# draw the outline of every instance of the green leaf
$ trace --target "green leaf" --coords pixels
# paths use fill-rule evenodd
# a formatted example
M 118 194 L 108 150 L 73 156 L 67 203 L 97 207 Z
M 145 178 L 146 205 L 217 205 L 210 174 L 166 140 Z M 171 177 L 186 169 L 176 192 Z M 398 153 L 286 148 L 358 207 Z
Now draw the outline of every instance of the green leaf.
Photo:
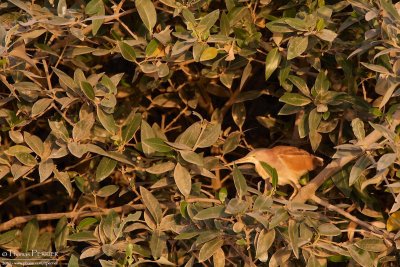
M 177 186 L 180 192 L 186 197 L 188 197 L 191 191 L 192 182 L 191 180 L 191 176 L 188 170 L 179 163 L 177 163 L 175 167 L 174 174 L 174 179 Z
M 43 98 L 41 99 L 40 99 L 33 104 L 31 112 L 31 116 L 34 117 L 40 114 L 48 108 L 53 101 L 52 99 L 47 98 Z
M 107 75 L 103 75 L 101 80 L 101 84 L 105 86 L 108 90 L 109 88 L 109 93 L 116 94 L 117 92 L 117 88 L 115 83 L 114 85 L 114 83 Z
M 103 157 L 97 167 L 96 172 L 96 181 L 100 182 L 101 181 L 108 177 L 114 170 L 117 164 L 117 161 L 109 158 L 107 157 Z
M 55 177 L 64 187 L 67 191 L 70 197 L 72 197 L 73 193 L 73 188 L 71 183 L 70 178 L 67 172 L 59 172 L 59 171 L 55 169 L 53 172 L 54 172 Z
M 289 215 L 287 211 L 283 208 L 280 208 L 276 210 L 274 214 L 270 220 L 268 228 L 271 229 L 275 228 L 277 226 L 282 222 L 287 220 L 289 217 Z
M 310 96 L 310 91 L 305 81 L 301 78 L 297 76 L 291 75 L 289 75 L 288 78 L 300 91 L 302 93 L 306 96 Z
M 112 195 L 118 191 L 119 187 L 120 186 L 114 185 L 108 185 L 101 188 L 97 191 L 96 195 L 100 197 L 107 197 Z
M 67 240 L 69 232 L 68 223 L 67 217 L 63 216 L 64 217 L 60 218 L 56 226 L 54 233 L 54 241 L 55 247 L 57 251 L 61 251 L 62 249 L 66 248 L 67 244 Z
M 315 131 L 317 131 L 319 125 L 321 121 L 322 117 L 321 113 L 318 113 L 316 109 L 314 109 L 310 111 L 308 119 L 309 124 L 309 128 L 310 132 Z
M 269 177 L 271 177 L 271 182 L 275 189 L 278 184 L 278 180 L 279 178 L 276 169 L 271 166 L 265 162 L 261 161 L 260 164 L 263 169 L 268 173 Z
M 237 198 L 232 198 L 228 203 L 225 210 L 225 213 L 234 215 L 243 214 L 248 210 L 249 204 L 244 200 Z
M 91 132 L 91 130 L 94 124 L 94 116 L 90 115 L 92 116 L 85 117 L 85 118 L 78 121 L 75 125 L 73 129 L 72 134 L 74 141 L 76 141 L 76 142 L 84 140 L 89 139 Z
M 208 123 L 206 127 L 200 136 L 197 143 L 197 147 L 200 148 L 204 148 L 209 147 L 215 144 L 215 143 L 218 139 L 221 133 L 221 124 L 217 123 Z
M 225 207 L 223 206 L 217 206 L 205 209 L 204 209 L 199 212 L 195 215 L 193 219 L 197 220 L 201 220 L 214 219 L 224 217 L 225 213 Z
M 142 144 L 143 148 L 145 146 L 149 148 L 154 151 L 163 153 L 170 152 L 171 150 L 170 146 L 167 145 L 161 138 L 155 137 L 154 138 L 150 138 L 142 140 Z
M 288 262 L 290 262 L 290 258 L 291 254 L 290 248 L 286 247 L 283 247 L 279 249 L 271 256 L 271 259 L 268 264 L 269 267 L 273 267 L 284 266 Z
M 34 249 L 36 245 L 37 241 L 39 237 L 39 225 L 36 219 L 29 221 L 25 226 L 22 232 L 21 251 L 23 252 L 27 252 Z
M 364 155 L 360 157 L 353 166 L 350 173 L 349 180 L 349 186 L 351 186 L 355 184 L 359 178 L 361 174 L 365 171 L 367 167 L 371 165 L 371 162 L 368 156 L 366 155 Z
M 385 169 L 389 167 L 396 161 L 397 157 L 396 153 L 388 153 L 386 154 L 385 154 L 378 160 L 377 165 L 377 171 L 380 171 Z
M 99 221 L 95 218 L 91 217 L 87 217 L 87 218 L 82 219 L 77 226 L 77 229 L 80 230 L 87 229 L 92 225 L 98 222 Z
M 297 222 L 293 219 L 289 219 L 288 231 L 289 239 L 293 252 L 296 258 L 299 258 L 299 226 Z
M 304 37 L 292 37 L 289 41 L 288 46 L 287 59 L 290 60 L 299 56 L 304 52 L 305 52 L 308 46 L 308 37 L 306 36 Z
M 156 175 L 165 173 L 170 171 L 174 169 L 175 168 L 175 164 L 172 162 L 163 162 L 154 165 L 146 169 L 146 172 L 153 174 L 157 174 Z
M 40 162 L 39 167 L 38 169 L 40 178 L 40 183 L 48 179 L 53 172 L 54 168 L 55 170 L 55 165 L 52 159 L 48 159 L 44 161 L 42 161 Z
M 256 253 L 256 259 L 260 260 L 262 262 L 266 262 L 268 259 L 268 251 L 272 245 L 275 239 L 276 233 L 274 229 L 271 230 L 267 232 L 263 229 L 260 233 L 257 240 Z
M 200 57 L 200 61 L 205 61 L 213 59 L 217 56 L 218 52 L 218 50 L 214 47 L 209 47 L 205 49 L 204 50 Z
M 79 88 L 78 87 L 74 80 L 72 78 L 62 71 L 57 69 L 58 68 L 52 67 L 53 71 L 55 72 L 58 77 L 60 81 L 60 85 L 62 83 L 66 85 L 69 88 L 75 91 Z
M 140 17 L 142 20 L 144 24 L 149 31 L 151 34 L 156 23 L 157 21 L 157 15 L 156 10 L 152 1 L 150 0 L 135 0 L 135 5 Z
M 231 28 L 230 25 L 229 20 L 225 12 L 223 12 L 221 16 L 220 23 L 220 34 L 222 35 L 229 36 Z
M 127 60 L 132 62 L 136 62 L 136 54 L 134 49 L 129 45 L 124 42 L 120 41 L 119 43 L 118 41 L 118 46 L 121 52 L 121 55 Z
M 35 135 L 31 135 L 30 133 L 26 132 L 24 132 L 24 140 L 26 143 L 37 155 L 42 156 L 45 150 L 43 141 L 38 137 Z
M 396 134 L 391 130 L 384 126 L 379 124 L 375 124 L 371 122 L 368 123 L 377 131 L 381 133 L 384 137 L 393 142 L 394 142 L 395 138 L 396 138 Z
M 103 4 L 102 0 L 92 0 L 86 5 L 85 9 L 85 13 L 89 15 L 93 15 L 96 14 L 101 11 Z
M 273 48 L 268 54 L 265 61 L 266 66 L 265 69 L 265 80 L 268 80 L 274 71 L 276 70 L 280 63 L 281 59 L 281 55 L 278 48 Z
M 4 165 L 0 165 L 0 180 L 6 176 L 10 171 L 10 168 L 9 167 Z
M 95 94 L 93 88 L 90 83 L 85 81 L 81 81 L 80 83 L 80 87 L 83 92 L 86 96 L 87 98 L 93 101 L 95 100 Z
M 360 240 L 355 243 L 355 245 L 361 249 L 368 251 L 374 252 L 378 252 L 377 253 L 386 251 L 388 248 L 386 245 L 384 240 L 383 239 L 375 238 L 365 238 L 361 240 Z
M 354 245 L 349 245 L 347 248 L 350 255 L 354 260 L 362 266 L 365 267 L 373 267 L 374 265 L 374 260 L 373 256 L 369 252 L 362 250 L 358 248 Z
M 321 94 L 327 91 L 328 91 L 329 87 L 330 87 L 330 83 L 327 77 L 326 76 L 325 71 L 320 71 L 316 79 L 315 83 L 314 88 L 317 94 Z
M 281 18 L 283 19 L 278 19 L 270 22 L 266 24 L 266 26 L 271 32 L 276 33 L 288 33 L 293 32 L 293 28 L 288 25 L 285 21 L 285 19 Z
M 10 146 L 6 151 L 5 149 L 5 154 L 9 155 L 10 156 L 15 156 L 20 153 L 32 153 L 33 151 L 29 148 L 25 146 L 21 145 Z
M 165 248 L 167 244 L 166 243 L 167 239 L 166 235 L 162 232 L 158 230 L 155 230 L 151 236 L 150 243 L 151 244 L 149 244 L 152 255 L 155 259 L 157 259 L 161 257 L 162 253 Z
M 260 212 L 264 212 L 269 211 L 273 203 L 273 202 L 272 198 L 264 195 L 259 195 L 254 202 L 253 209 L 255 211 Z
M 327 236 L 336 236 L 341 235 L 341 230 L 333 224 L 329 223 L 325 223 L 318 226 L 318 231 L 320 235 Z
M 8 243 L 16 239 L 17 233 L 21 230 L 11 230 L 4 233 L 0 234 L 0 245 L 3 245 Z
M 103 126 L 110 134 L 115 135 L 115 134 L 118 129 L 118 128 L 112 115 L 112 114 L 105 113 L 99 105 L 97 108 L 97 116 L 100 122 Z
M 155 149 L 145 143 L 143 143 L 143 141 L 148 139 L 155 138 L 156 136 L 153 130 L 149 124 L 144 120 L 142 120 L 141 125 L 141 132 L 142 148 L 143 152 L 147 155 L 149 155 L 155 152 Z
M 242 198 L 247 192 L 247 185 L 245 177 L 243 175 L 239 169 L 235 166 L 234 165 L 233 172 L 233 177 L 234 183 L 237 193 L 239 196 L 239 198 Z
M 246 110 L 245 106 L 243 102 L 239 102 L 232 105 L 232 117 L 235 123 L 239 128 L 240 129 L 242 129 L 244 123 L 246 118 Z
M 365 135 L 365 132 L 364 125 L 363 121 L 358 118 L 356 118 L 352 120 L 351 124 L 353 131 L 354 134 L 359 141 L 364 139 Z
M 286 18 L 284 19 L 285 23 L 286 23 L 293 28 L 300 31 L 307 31 L 307 25 L 305 21 L 298 18 Z
M 223 145 L 223 154 L 225 154 L 229 153 L 233 151 L 237 148 L 240 143 L 241 132 L 234 132 L 230 134 L 229 135 Z
M 201 124 L 198 122 L 196 122 L 189 127 L 180 135 L 178 137 L 175 142 L 188 146 L 189 148 L 193 148 L 193 147 L 196 143 L 200 135 L 201 131 Z
M 281 97 L 280 97 L 279 101 L 288 104 L 295 106 L 305 106 L 312 102 L 311 99 L 308 98 L 300 94 L 294 93 L 286 93 Z
M 14 156 L 20 161 L 20 162 L 26 166 L 32 167 L 37 165 L 38 162 L 37 161 L 34 156 L 30 155 L 32 154 L 24 153 L 19 153 Z
M 183 159 L 188 162 L 199 166 L 203 166 L 204 164 L 203 157 L 196 153 L 192 151 L 188 150 L 181 150 L 180 153 Z
M 222 248 L 217 248 L 219 249 L 216 249 L 213 255 L 213 261 L 214 267 L 225 267 L 226 259 L 225 254 Z
M 326 29 L 322 29 L 322 30 L 317 32 L 316 35 L 317 37 L 321 39 L 329 42 L 333 42 L 336 38 L 338 34 L 330 30 Z
M 125 125 L 122 129 L 121 134 L 121 140 L 123 144 L 125 144 L 129 142 L 133 137 L 136 132 L 139 128 L 141 124 L 142 116 L 140 113 L 135 113 L 134 115 L 130 115 L 127 120 L 126 119 Z
M 199 262 L 203 262 L 212 257 L 217 250 L 221 248 L 224 242 L 224 239 L 218 238 L 216 238 L 212 240 L 205 243 L 200 250 L 199 255 L 199 259 L 198 257 Z
M 211 28 L 217 21 L 219 17 L 220 11 L 217 9 L 209 13 L 202 18 L 196 27 L 196 31 L 200 33 L 203 33 L 209 31 Z
M 322 139 L 322 135 L 316 131 L 310 131 L 309 134 L 309 138 L 313 151 L 316 151 L 318 148 L 320 144 Z
M 85 241 L 96 241 L 97 239 L 94 235 L 92 231 L 83 231 L 76 233 L 68 236 L 68 240 L 72 241 L 76 241 L 80 242 Z
M 250 60 L 245 67 L 242 74 L 240 82 L 239 89 L 241 90 L 246 82 L 250 76 L 252 71 L 252 65 Z M 236 99 L 236 103 L 241 102 L 243 101 L 239 101 L 240 96 Z
M 79 267 L 79 261 L 78 257 L 74 254 L 72 254 L 69 260 L 68 265 L 67 267 Z
M 69 133 L 63 121 L 53 121 L 49 120 L 48 122 L 54 136 L 63 140 L 64 141 L 68 142 L 69 140 Z
M 162 219 L 162 211 L 160 205 L 160 204 L 156 198 L 154 197 L 152 193 L 145 188 L 144 187 L 140 187 L 140 193 L 142 197 L 142 200 L 144 204 L 149 211 L 153 218 L 156 223 L 156 224 L 160 224 Z

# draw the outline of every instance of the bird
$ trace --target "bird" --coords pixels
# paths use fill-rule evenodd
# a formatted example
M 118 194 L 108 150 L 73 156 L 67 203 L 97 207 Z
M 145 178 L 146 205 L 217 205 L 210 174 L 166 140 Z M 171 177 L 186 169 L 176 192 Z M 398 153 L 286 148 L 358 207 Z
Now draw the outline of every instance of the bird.
M 323 159 L 313 155 L 302 149 L 291 146 L 276 146 L 272 148 L 257 148 L 248 153 L 246 156 L 227 165 L 235 165 L 245 163 L 251 163 L 255 165 L 256 172 L 264 179 L 269 179 L 271 178 L 268 172 L 262 167 L 261 162 L 265 162 L 276 170 L 278 178 L 278 185 L 285 185 L 289 184 L 293 187 L 294 191 L 290 199 L 293 198 L 301 187 L 299 180 L 302 176 L 318 167 L 323 166 Z

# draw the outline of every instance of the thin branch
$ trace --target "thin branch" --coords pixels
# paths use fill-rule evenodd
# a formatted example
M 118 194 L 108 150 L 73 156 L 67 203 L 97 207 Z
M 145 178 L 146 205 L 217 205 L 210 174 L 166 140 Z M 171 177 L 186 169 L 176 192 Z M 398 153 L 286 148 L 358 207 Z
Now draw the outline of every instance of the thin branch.
M 122 213 L 126 214 L 134 210 L 142 210 L 146 209 L 146 206 L 142 204 L 134 204 L 130 205 L 125 205 L 117 207 L 107 209 L 103 209 L 100 211 L 77 211 L 57 213 L 43 214 L 28 215 L 16 217 L 10 220 L 0 224 L 0 232 L 8 230 L 18 225 L 23 224 L 31 220 L 35 219 L 39 221 L 57 220 L 63 217 L 72 218 L 78 217 L 82 218 L 84 217 L 99 216 L 107 214 L 112 211 L 118 213 Z M 165 205 L 167 204 L 161 204 L 161 208 L 176 208 L 175 204 Z
M 60 110 L 56 105 L 55 103 L 52 103 L 51 106 L 52 107 L 63 117 L 65 121 L 66 121 L 72 126 L 73 126 L 76 124 L 74 123 L 62 112 Z
M 181 110 L 179 114 L 165 127 L 164 132 L 168 132 L 168 131 L 176 122 L 188 109 L 188 106 L 185 106 L 185 108 Z
M 21 194 L 26 192 L 27 191 L 46 184 L 51 182 L 54 180 L 49 179 L 45 181 L 37 184 L 35 184 L 25 188 L 19 189 L 19 191 L 18 191 L 4 199 L 0 201 L 0 206 L 1 206 L 5 203 Z
M 366 222 L 361 220 L 340 208 L 329 203 L 329 202 L 325 201 L 314 195 L 311 199 L 321 206 L 323 206 L 329 210 L 334 211 L 349 219 L 355 223 L 368 230 L 372 232 L 387 238 L 393 239 L 394 238 L 394 234 L 383 230 L 376 227 Z

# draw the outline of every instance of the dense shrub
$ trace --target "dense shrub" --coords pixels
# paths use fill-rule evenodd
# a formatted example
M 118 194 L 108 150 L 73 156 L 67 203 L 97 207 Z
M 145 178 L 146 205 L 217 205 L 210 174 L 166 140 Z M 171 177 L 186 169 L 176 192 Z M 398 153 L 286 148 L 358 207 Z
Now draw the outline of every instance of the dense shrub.
M 399 266 L 400 192 L 399 98 L 400 68 L 400 6 L 387 0 L 367 0 L 203 1 L 147 0 L 35 1 L 9 0 L 0 4 L 0 141 L 0 243 L 2 262 L 10 262 L 10 258 L 27 263 L 38 259 L 80 266 Z M 273 179 L 264 181 L 252 169 L 226 165 L 258 147 L 272 147 L 279 144 L 301 147 L 324 159 L 325 166 L 301 178 L 302 189 L 291 201 L 291 186 L 277 186 L 276 170 L 267 164 L 263 166 Z

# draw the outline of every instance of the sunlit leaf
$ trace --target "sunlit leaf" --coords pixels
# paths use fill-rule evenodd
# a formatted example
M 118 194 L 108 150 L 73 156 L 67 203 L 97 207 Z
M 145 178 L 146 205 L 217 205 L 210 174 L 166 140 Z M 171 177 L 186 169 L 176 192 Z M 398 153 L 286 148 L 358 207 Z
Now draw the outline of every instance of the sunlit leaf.
M 175 167 L 174 174 L 174 179 L 177 186 L 180 192 L 186 197 L 188 197 L 190 193 L 192 184 L 191 180 L 191 176 L 188 170 L 179 163 L 177 163 Z
M 130 46 L 124 42 L 120 41 L 122 42 L 118 42 L 118 46 L 121 52 L 122 57 L 129 61 L 134 62 L 136 61 L 136 54 L 134 49 Z
M 114 170 L 117 164 L 117 161 L 114 160 L 107 157 L 103 157 L 97 167 L 96 172 L 96 180 L 100 182 L 101 181 L 108 177 Z
M 142 200 L 146 207 L 148 209 L 154 220 L 157 224 L 161 223 L 162 217 L 162 211 L 160 205 L 160 204 L 156 198 L 154 197 L 152 193 L 143 187 L 140 187 L 140 191 L 142 198 Z
M 246 180 L 242 173 L 241 172 L 236 166 L 234 166 L 233 173 L 233 178 L 237 193 L 241 199 L 245 195 L 247 191 L 247 185 Z
M 150 0 L 135 0 L 135 4 L 136 8 L 138 11 L 139 15 L 147 29 L 151 32 L 152 32 L 155 25 L 156 25 L 157 19 L 157 15 L 156 10 L 152 1 Z
M 39 225 L 37 221 L 38 220 L 32 220 L 27 223 L 23 229 L 22 233 L 21 250 L 23 252 L 27 252 L 35 248 L 37 240 L 38 240 L 39 236 Z
M 216 238 L 204 244 L 200 250 L 199 255 L 199 261 L 202 262 L 208 259 L 213 256 L 216 251 L 223 245 L 224 241 L 223 239 Z
M 287 59 L 290 60 L 299 56 L 304 52 L 306 51 L 308 44 L 308 37 L 292 37 L 289 41 L 288 48 Z
M 288 104 L 295 106 L 304 106 L 310 103 L 311 103 L 311 99 L 308 98 L 302 95 L 295 93 L 286 93 L 281 97 L 280 97 L 279 101 Z
M 278 48 L 273 48 L 268 54 L 265 61 L 266 66 L 265 69 L 265 80 L 268 80 L 274 71 L 276 70 L 280 63 L 281 59 L 281 55 Z

